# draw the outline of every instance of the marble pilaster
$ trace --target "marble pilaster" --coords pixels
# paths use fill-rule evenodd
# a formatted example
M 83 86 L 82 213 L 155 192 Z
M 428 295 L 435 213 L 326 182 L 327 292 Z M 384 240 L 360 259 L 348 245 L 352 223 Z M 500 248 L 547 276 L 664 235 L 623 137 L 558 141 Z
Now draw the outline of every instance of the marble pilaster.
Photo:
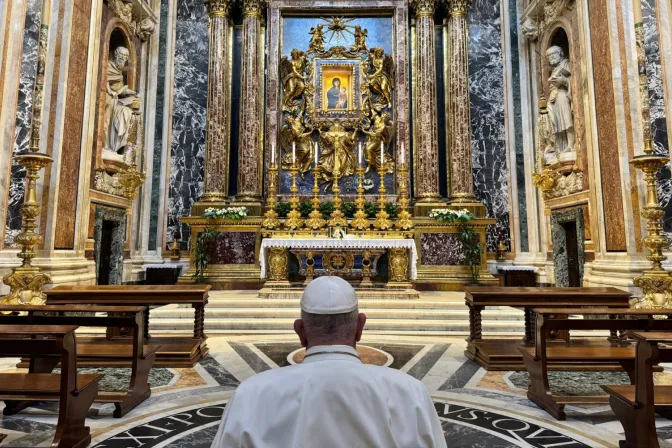
M 450 198 L 451 204 L 462 204 L 475 203 L 472 167 L 471 140 L 471 129 L 468 52 L 469 33 L 467 15 L 471 0 L 449 0 L 450 55 L 449 60 L 449 78 L 450 100 L 448 107 L 449 128 L 452 135 L 450 150 Z
M 241 98 L 240 125 L 239 165 L 238 176 L 238 193 L 235 199 L 240 202 L 259 202 L 261 198 L 262 176 L 262 127 L 263 123 L 262 106 L 262 95 L 263 90 L 262 75 L 263 66 L 260 56 L 260 42 L 262 42 L 261 28 L 263 1 L 259 0 L 243 0 L 242 54 Z
M 227 200 L 228 192 L 228 174 L 230 123 L 230 51 L 228 42 L 229 30 L 229 14 L 231 5 L 229 0 L 207 0 L 206 4 L 210 18 L 209 29 L 208 91 L 206 129 L 205 184 L 202 202 L 223 202 Z
M 434 19 L 435 0 L 418 0 L 414 2 L 416 22 L 416 89 L 414 93 L 415 101 L 415 157 L 416 173 L 415 182 L 417 202 L 434 202 L 440 199 L 439 188 L 437 104 Z

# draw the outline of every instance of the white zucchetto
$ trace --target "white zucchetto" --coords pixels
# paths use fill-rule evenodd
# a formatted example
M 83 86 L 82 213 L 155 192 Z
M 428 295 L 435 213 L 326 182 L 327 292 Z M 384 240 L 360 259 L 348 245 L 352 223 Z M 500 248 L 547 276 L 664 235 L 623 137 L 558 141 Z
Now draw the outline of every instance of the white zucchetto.
M 354 311 L 358 306 L 358 302 L 355 290 L 349 283 L 340 277 L 332 276 L 324 276 L 313 280 L 305 289 L 301 301 L 301 309 L 307 313 L 325 315 L 346 313 Z

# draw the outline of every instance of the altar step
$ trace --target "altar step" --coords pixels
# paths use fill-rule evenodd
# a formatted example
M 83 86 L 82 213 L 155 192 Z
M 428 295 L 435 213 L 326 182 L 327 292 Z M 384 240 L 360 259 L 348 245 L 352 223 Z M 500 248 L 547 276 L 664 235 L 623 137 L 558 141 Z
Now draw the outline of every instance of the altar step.
M 421 292 L 419 300 L 387 299 L 360 299 L 360 310 L 368 315 L 366 328 L 370 333 L 399 334 L 465 335 L 469 332 L 468 309 L 464 303 L 464 294 L 453 292 Z M 212 291 L 205 313 L 205 331 L 211 334 L 272 334 L 293 332 L 293 321 L 300 316 L 299 299 L 259 299 L 256 291 Z M 157 333 L 180 331 L 188 332 L 193 329 L 193 310 L 189 307 L 173 305 L 151 310 L 150 330 Z M 523 311 L 503 306 L 501 309 L 487 309 L 483 311 L 483 330 L 485 334 L 522 334 L 524 330 Z

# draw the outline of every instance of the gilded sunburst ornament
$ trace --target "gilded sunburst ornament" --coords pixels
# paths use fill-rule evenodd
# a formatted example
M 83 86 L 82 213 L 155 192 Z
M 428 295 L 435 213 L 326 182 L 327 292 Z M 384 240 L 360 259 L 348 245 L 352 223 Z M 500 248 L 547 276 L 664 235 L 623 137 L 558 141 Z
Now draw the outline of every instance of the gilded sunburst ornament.
M 328 42 L 331 42 L 336 37 L 336 43 L 340 43 L 342 38 L 344 42 L 346 38 L 346 33 L 354 35 L 354 31 L 350 30 L 356 28 L 353 26 L 348 24 L 356 18 L 333 17 L 331 18 L 321 18 L 327 23 L 327 27 L 328 31 L 324 34 L 328 34 L 329 36 Z

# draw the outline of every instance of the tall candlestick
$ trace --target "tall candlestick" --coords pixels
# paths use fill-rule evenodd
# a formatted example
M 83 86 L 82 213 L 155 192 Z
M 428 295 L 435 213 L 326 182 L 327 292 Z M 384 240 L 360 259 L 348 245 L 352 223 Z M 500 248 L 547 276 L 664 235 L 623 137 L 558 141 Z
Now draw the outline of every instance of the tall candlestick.
M 292 164 L 294 165 L 296 162 L 296 147 L 295 142 L 292 142 Z
M 317 167 L 318 163 L 318 144 L 319 143 L 315 142 L 315 152 L 314 156 L 315 162 L 315 167 Z
M 359 146 L 358 157 L 359 165 L 361 168 L 362 164 L 362 144 L 363 143 L 359 142 Z

